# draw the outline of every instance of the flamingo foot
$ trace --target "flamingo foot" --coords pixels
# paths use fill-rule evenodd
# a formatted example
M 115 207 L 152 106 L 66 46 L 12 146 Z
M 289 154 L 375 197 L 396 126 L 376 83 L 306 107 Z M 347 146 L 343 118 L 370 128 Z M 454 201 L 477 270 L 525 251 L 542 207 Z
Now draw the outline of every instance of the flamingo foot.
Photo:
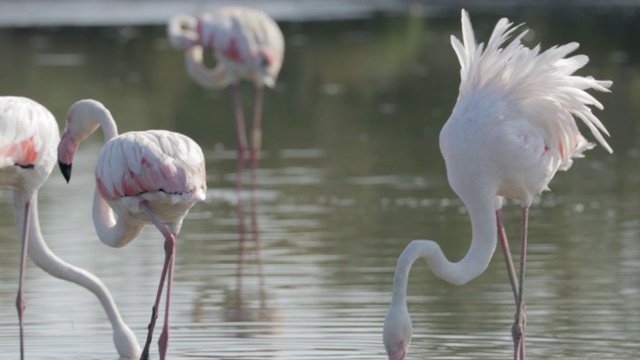
M 512 334 L 514 345 L 514 360 L 525 360 L 526 357 L 525 352 L 525 330 L 526 318 L 524 305 L 523 303 L 522 309 L 518 317 L 514 323 L 512 327 Z
M 23 360 L 24 358 L 24 343 L 23 320 L 23 314 L 26 307 L 25 302 L 22 297 L 21 290 L 16 297 L 16 308 L 18 313 L 19 323 L 20 345 L 20 355 L 21 353 L 20 359 Z
M 152 338 L 153 328 L 154 330 L 156 320 L 158 316 L 158 312 L 156 306 L 152 306 L 152 313 L 150 322 L 148 326 L 148 332 L 147 337 L 143 351 L 141 355 L 140 360 L 149 360 L 149 351 Z
M 169 330 L 167 325 L 163 325 L 163 329 L 158 341 L 160 360 L 164 360 L 166 358 L 166 354 L 168 346 L 169 336 Z

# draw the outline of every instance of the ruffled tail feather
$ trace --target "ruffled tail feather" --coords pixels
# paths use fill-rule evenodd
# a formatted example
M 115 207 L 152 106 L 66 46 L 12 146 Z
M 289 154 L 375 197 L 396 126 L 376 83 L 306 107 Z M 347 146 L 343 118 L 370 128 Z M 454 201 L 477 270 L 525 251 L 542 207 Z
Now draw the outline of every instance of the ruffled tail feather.
M 529 114 L 528 119 L 547 131 L 549 135 L 558 141 L 562 157 L 562 167 L 570 166 L 572 157 L 578 157 L 586 150 L 592 147 L 580 134 L 574 116 L 580 118 L 587 126 L 595 138 L 607 151 L 613 152 L 602 134 L 610 135 L 603 124 L 591 111 L 590 105 L 603 110 L 602 104 L 585 91 L 591 89 L 607 93 L 613 82 L 597 80 L 593 78 L 573 75 L 573 73 L 587 64 L 590 59 L 585 55 L 567 56 L 578 48 L 579 44 L 575 42 L 550 48 L 542 53 L 539 45 L 533 48 L 527 48 L 520 42 L 527 31 L 522 31 L 507 44 L 507 40 L 521 25 L 515 26 L 505 18 L 498 21 L 485 48 L 484 43 L 477 44 L 468 13 L 462 9 L 461 19 L 462 27 L 462 42 L 452 35 L 451 43 L 461 65 L 461 81 L 459 91 L 459 99 L 481 89 L 501 92 L 504 99 L 524 113 Z

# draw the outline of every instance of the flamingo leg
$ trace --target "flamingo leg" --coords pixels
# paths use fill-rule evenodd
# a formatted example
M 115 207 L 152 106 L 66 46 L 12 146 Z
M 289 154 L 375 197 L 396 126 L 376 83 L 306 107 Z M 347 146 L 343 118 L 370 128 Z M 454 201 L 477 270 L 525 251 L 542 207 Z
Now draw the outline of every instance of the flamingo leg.
M 25 269 L 28 246 L 28 232 L 30 208 L 31 201 L 27 201 L 24 206 L 22 237 L 22 245 L 20 262 L 19 281 L 18 291 L 16 299 L 16 306 L 18 314 L 20 341 L 20 359 L 24 360 L 24 346 L 23 315 L 25 308 L 25 302 L 23 298 L 23 288 Z
M 256 180 L 257 176 L 257 170 L 260 154 L 262 134 L 261 131 L 261 126 L 264 86 L 259 83 L 256 87 L 252 136 L 251 167 L 251 203 L 252 209 L 251 213 L 252 217 L 252 224 L 257 262 L 260 279 L 260 286 L 263 287 L 263 270 L 261 254 L 261 248 L 260 235 L 257 214 Z
M 242 184 L 245 156 L 245 152 L 248 147 L 248 143 L 246 135 L 246 131 L 242 106 L 240 91 L 238 82 L 234 82 L 232 86 L 233 95 L 238 139 L 237 169 L 236 190 L 239 202 L 242 189 Z
M 256 171 L 259 160 L 261 145 L 262 136 L 261 129 L 261 124 L 263 100 L 263 85 L 256 85 L 255 96 L 254 115 L 253 119 L 252 134 L 251 165 L 252 175 L 252 190 L 255 190 Z
M 528 219 L 529 205 L 522 206 L 522 226 L 521 233 L 520 256 L 519 288 L 518 297 L 516 304 L 516 315 L 515 317 L 516 321 L 514 328 L 516 335 L 519 335 L 518 347 L 518 351 L 520 355 L 520 360 L 525 360 L 525 334 L 526 312 L 523 300 L 523 288 L 525 272 L 526 262 L 527 238 Z
M 515 301 L 518 302 L 518 290 L 516 280 L 517 276 L 511 254 L 503 223 L 501 217 L 501 210 L 496 210 L 496 215 L 498 232 L 500 243 L 507 268 L 509 279 L 512 289 Z
M 156 297 L 152 311 L 151 319 L 149 324 L 147 337 L 140 360 L 149 360 L 149 351 L 156 320 L 158 316 L 158 309 L 163 290 L 163 286 L 168 272 L 170 278 L 172 278 L 174 255 L 176 240 L 176 235 L 171 232 L 167 227 L 150 209 L 147 201 L 140 201 L 139 207 L 151 220 L 165 238 L 164 248 L 165 250 L 165 259 L 159 283 Z M 168 339 L 168 317 L 170 289 L 172 280 L 168 281 L 166 310 L 164 327 L 160 340 L 160 351 L 161 359 L 164 359 L 164 354 L 166 354 L 166 350 Z M 162 344 L 164 340 L 164 348 Z
M 508 272 L 509 278 L 517 308 L 514 323 L 512 329 L 512 333 L 514 344 L 514 360 L 524 360 L 524 344 L 522 328 L 525 320 L 524 311 L 525 305 L 520 296 L 520 288 L 516 282 L 516 278 L 518 278 L 512 258 L 506 234 L 501 217 L 501 211 L 497 209 L 496 214 L 498 233 L 500 242 Z M 520 298 L 521 305 L 517 306 Z M 517 311 L 522 308 L 521 312 Z
M 243 112 L 239 86 L 238 82 L 234 82 L 232 85 L 238 140 L 237 167 L 236 180 L 236 195 L 237 201 L 236 210 L 239 222 L 238 224 L 240 237 L 239 250 L 239 273 L 242 271 L 244 262 L 244 255 L 246 246 L 245 237 L 246 232 L 245 228 L 244 217 L 242 202 L 243 176 L 244 171 L 245 153 L 248 146 Z
M 170 303 L 171 294 L 173 279 L 173 272 L 175 260 L 175 240 L 173 243 L 174 250 L 173 248 L 174 257 L 173 255 L 169 264 L 167 280 L 167 290 L 165 308 L 165 314 L 163 328 L 161 335 L 158 342 L 159 348 L 160 359 L 162 360 L 166 359 L 166 354 L 168 345 L 169 335 L 169 325 Z

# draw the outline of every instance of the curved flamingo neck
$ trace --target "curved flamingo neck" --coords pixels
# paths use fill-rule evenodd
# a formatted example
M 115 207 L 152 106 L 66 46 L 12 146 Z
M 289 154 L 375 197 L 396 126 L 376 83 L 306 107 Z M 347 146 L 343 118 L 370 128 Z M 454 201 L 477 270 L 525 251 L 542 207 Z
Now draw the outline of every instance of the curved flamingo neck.
M 144 225 L 133 224 L 117 217 L 112 209 L 96 188 L 94 192 L 93 211 L 93 220 L 96 231 L 101 241 L 109 246 L 118 248 L 124 246 L 134 239 L 142 230 Z
M 185 50 L 185 60 L 187 72 L 194 81 L 204 88 L 212 89 L 221 89 L 233 82 L 225 67 L 220 63 L 212 69 L 207 67 L 204 62 L 203 56 L 204 46 L 196 45 Z
M 131 330 L 123 320 L 116 304 L 108 289 L 98 277 L 87 271 L 65 262 L 52 252 L 44 240 L 39 224 L 37 190 L 33 195 L 30 206 L 30 218 L 28 230 L 28 254 L 32 261 L 39 267 L 51 275 L 58 278 L 75 283 L 92 292 L 99 300 L 112 326 L 114 341 L 120 355 L 124 357 L 134 357 L 140 352 L 140 348 Z M 15 204 L 15 214 L 17 224 L 23 224 L 24 213 L 18 209 L 23 209 L 25 202 L 29 199 L 25 192 L 16 190 L 14 194 Z M 22 228 L 18 226 L 19 236 L 22 237 Z
M 410 270 L 414 262 L 420 258 L 424 259 L 435 275 L 448 282 L 457 285 L 462 285 L 483 273 L 487 267 L 496 248 L 497 240 L 495 205 L 494 199 L 490 196 L 477 197 L 474 201 L 465 202 L 471 218 L 472 233 L 471 245 L 466 255 L 458 262 L 450 262 L 446 257 L 437 243 L 430 240 L 414 240 L 408 245 L 398 259 L 394 280 L 392 303 L 399 304 L 406 303 L 406 295 Z
M 114 137 L 118 136 L 118 131 L 116 123 L 111 114 L 109 110 L 100 106 L 98 114 L 95 118 L 99 124 L 103 132 L 104 138 L 105 143 Z
M 137 236 L 142 231 L 143 225 L 134 224 L 120 219 L 115 215 L 113 210 L 101 195 L 96 187 L 94 191 L 93 212 L 93 220 L 96 231 L 101 241 L 106 244 L 113 247 L 121 247 L 127 244 Z M 103 132 L 105 143 L 118 135 L 117 125 L 109 110 L 101 104 L 91 100 L 87 100 L 84 106 L 89 106 L 93 113 L 92 117 L 85 117 L 86 121 L 91 121 L 95 122 L 99 125 Z

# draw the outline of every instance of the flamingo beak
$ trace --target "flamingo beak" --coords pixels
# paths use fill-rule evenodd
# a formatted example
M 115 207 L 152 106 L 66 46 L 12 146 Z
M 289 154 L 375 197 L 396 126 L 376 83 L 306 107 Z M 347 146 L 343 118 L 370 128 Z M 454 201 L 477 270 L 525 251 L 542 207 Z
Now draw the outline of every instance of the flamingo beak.
M 78 143 L 74 141 L 68 129 L 65 129 L 58 147 L 58 161 L 59 167 L 67 183 L 69 182 L 71 175 L 73 157 L 75 153 L 78 148 Z
M 68 184 L 69 180 L 70 181 L 72 166 L 72 164 L 65 164 L 59 161 L 58 163 L 62 174 Z

